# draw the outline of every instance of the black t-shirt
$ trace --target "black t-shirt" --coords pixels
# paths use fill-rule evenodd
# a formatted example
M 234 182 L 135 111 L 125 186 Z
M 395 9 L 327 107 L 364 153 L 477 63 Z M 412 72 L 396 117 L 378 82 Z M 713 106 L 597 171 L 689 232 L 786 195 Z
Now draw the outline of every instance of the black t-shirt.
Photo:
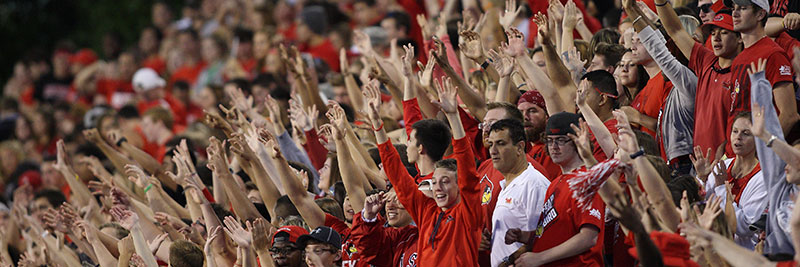
M 771 5 L 770 8 L 770 17 L 782 17 L 789 13 L 800 13 L 800 1 L 794 0 L 770 0 Z M 796 39 L 800 39 L 800 30 L 787 30 L 787 33 L 791 36 Z
M 50 74 L 46 74 L 35 83 L 33 98 L 39 101 L 51 103 L 66 100 L 67 96 L 69 93 L 73 77 L 69 76 L 66 78 L 57 78 Z

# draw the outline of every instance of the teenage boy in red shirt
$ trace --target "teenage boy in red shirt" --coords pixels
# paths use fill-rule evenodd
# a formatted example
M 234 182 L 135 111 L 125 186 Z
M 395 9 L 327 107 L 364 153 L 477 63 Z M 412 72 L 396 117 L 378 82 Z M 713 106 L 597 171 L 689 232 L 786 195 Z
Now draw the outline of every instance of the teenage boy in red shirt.
M 411 215 L 419 228 L 421 242 L 418 243 L 418 265 L 423 266 L 478 266 L 477 249 L 481 237 L 480 232 L 484 222 L 484 216 L 480 202 L 480 184 L 475 169 L 474 155 L 459 116 L 456 99 L 456 89 L 448 80 L 440 91 L 441 102 L 437 103 L 447 117 L 453 132 L 453 159 L 448 159 L 437 162 L 432 181 L 433 198 L 426 197 L 419 191 L 404 167 L 397 153 L 383 129 L 383 123 L 378 113 L 380 95 L 375 87 L 367 87 L 365 94 L 369 102 L 369 117 L 376 136 L 385 173 L 396 189 L 398 198 Z
M 767 58 L 765 74 L 773 88 L 773 97 L 782 129 L 787 136 L 800 118 L 797 110 L 792 77 L 793 73 L 791 64 L 785 51 L 776 43 L 766 36 L 764 28 L 770 8 L 768 0 L 736 0 L 731 2 L 726 0 L 726 4 L 733 4 L 733 24 L 734 30 L 740 33 L 745 48 L 734 60 L 731 68 L 732 78 L 731 83 L 733 87 L 732 92 L 734 96 L 732 108 L 733 115 L 742 111 L 750 111 L 750 90 L 751 82 L 747 71 L 751 64 L 762 58 Z
M 605 205 L 599 195 L 595 196 L 590 206 L 586 209 L 579 208 L 577 201 L 573 198 L 568 182 L 578 171 L 586 169 L 574 143 L 566 134 L 570 133 L 575 134 L 570 125 L 578 125 L 578 115 L 572 113 L 563 112 L 552 115 L 547 121 L 545 141 L 553 161 L 561 166 L 563 174 L 551 182 L 545 197 L 545 202 L 536 232 L 521 232 L 517 229 L 511 229 L 506 233 L 506 243 L 515 241 L 527 243 L 533 237 L 532 252 L 526 252 L 516 259 L 514 265 L 525 266 L 604 266 L 602 251 L 604 222 Z

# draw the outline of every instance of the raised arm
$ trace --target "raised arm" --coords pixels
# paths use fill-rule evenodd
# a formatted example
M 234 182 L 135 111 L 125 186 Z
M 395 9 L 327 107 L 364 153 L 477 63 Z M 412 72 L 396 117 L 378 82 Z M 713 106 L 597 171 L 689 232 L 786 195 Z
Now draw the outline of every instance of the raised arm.
M 520 95 L 520 91 L 511 86 L 511 74 L 517 61 L 513 58 L 504 53 L 499 53 L 494 50 L 490 50 L 488 53 L 492 67 L 498 72 L 499 80 L 495 97 L 493 102 L 505 102 L 510 103 Z M 477 117 L 475 118 L 482 121 L 484 117 Z
M 275 184 L 271 180 L 264 167 L 258 159 L 253 150 L 245 143 L 244 138 L 230 138 L 231 145 L 230 150 L 241 158 L 240 165 L 248 174 L 256 185 L 257 190 L 263 201 L 267 209 L 269 214 L 274 214 L 274 208 L 277 201 L 281 194 Z
M 466 134 L 458 113 L 457 90 L 456 86 L 452 82 L 450 78 L 446 78 L 441 84 L 435 83 L 436 88 L 439 92 L 440 100 L 433 103 L 437 106 L 444 112 L 449 122 L 453 135 L 453 139 L 459 139 L 464 138 Z
M 655 0 L 657 12 L 663 26 L 666 31 L 685 57 L 688 58 L 691 56 L 692 49 L 695 43 L 694 39 L 690 36 L 688 32 L 684 30 L 678 16 L 669 0 Z M 636 18 L 641 14 L 632 15 L 629 12 L 629 17 Z M 628 8 L 626 8 L 627 13 Z
M 324 125 L 325 131 L 330 131 L 336 145 L 338 162 L 344 185 L 351 204 L 354 210 L 358 211 L 363 209 L 363 205 L 366 194 L 364 184 L 368 182 L 364 174 L 356 164 L 351 154 L 351 149 L 344 138 L 346 134 L 347 121 L 342 108 L 335 101 L 329 106 L 327 115 L 332 124 Z
M 586 88 L 586 84 L 577 92 L 576 103 L 588 126 L 591 130 L 597 142 L 603 151 L 607 158 L 613 158 L 617 145 L 611 133 L 602 121 L 586 102 L 586 94 L 587 90 L 593 90 L 590 88 Z
M 642 185 L 647 193 L 647 199 L 653 206 L 669 231 L 675 232 L 680 222 L 680 216 L 677 211 L 674 203 L 671 198 L 671 194 L 663 180 L 650 162 L 644 156 L 640 156 L 633 159 L 634 168 L 638 171 Z M 640 150 L 634 134 L 623 112 L 618 111 L 614 111 L 614 114 L 617 119 L 620 126 L 619 137 L 619 148 L 625 153 L 629 155 L 637 152 Z
M 692 223 L 683 223 L 681 226 L 681 233 L 685 233 L 688 240 L 695 245 L 709 246 L 720 256 L 731 265 L 735 267 L 756 266 L 775 266 L 775 262 L 770 262 L 767 258 L 752 250 L 743 247 L 735 243 L 731 240 L 714 232 L 703 229 Z
M 464 79 L 459 76 L 457 72 L 450 64 L 447 57 L 445 45 L 441 40 L 435 39 L 435 44 L 434 59 L 436 62 L 450 79 L 454 82 L 458 89 L 458 94 L 471 113 L 479 117 L 483 117 L 486 112 L 486 102 L 484 97 L 477 93 Z
M 546 68 L 553 86 L 557 89 L 557 94 L 564 103 L 572 103 L 572 99 L 576 92 L 577 88 L 572 79 L 569 71 L 561 60 L 558 52 L 551 42 L 549 37 L 551 33 L 548 28 L 548 21 L 546 16 L 541 14 L 536 14 L 535 21 L 539 27 L 539 40 L 542 44 L 543 51 L 546 63 Z M 564 105 L 564 109 L 560 111 L 565 111 L 574 113 L 575 109 L 569 105 Z
M 525 51 L 525 47 L 522 32 L 512 27 L 507 33 L 509 40 L 507 46 L 504 47 L 504 53 L 514 58 L 525 75 L 526 81 L 533 85 L 536 90 L 540 92 L 545 99 L 546 107 L 548 114 L 554 114 L 568 109 L 566 103 L 572 103 L 571 101 L 566 102 L 560 97 L 559 93 L 554 85 L 544 72 L 535 64 Z M 542 30 L 540 30 L 539 36 L 542 36 Z M 543 29 L 544 25 L 539 28 Z
M 364 110 L 363 101 L 361 91 L 357 84 L 355 79 L 349 71 L 349 65 L 347 59 L 346 52 L 345 48 L 341 48 L 339 56 L 340 65 L 340 72 L 344 79 L 346 90 L 349 98 L 355 110 Z
M 209 158 L 209 164 L 216 175 L 218 175 L 220 183 L 222 184 L 235 213 L 241 218 L 245 220 L 251 220 L 257 218 L 263 218 L 246 195 L 241 193 L 241 189 L 233 179 L 235 179 L 229 170 L 229 166 L 227 160 L 224 155 L 225 151 L 222 144 L 217 139 L 212 137 L 207 151 Z
M 325 213 L 314 201 L 312 196 L 308 194 L 306 190 L 292 168 L 288 164 L 274 138 L 269 132 L 263 130 L 259 132 L 262 142 L 266 147 L 274 161 L 279 174 L 279 177 L 284 187 L 284 190 L 303 218 L 310 227 L 315 228 L 319 226 L 324 226 L 325 220 Z

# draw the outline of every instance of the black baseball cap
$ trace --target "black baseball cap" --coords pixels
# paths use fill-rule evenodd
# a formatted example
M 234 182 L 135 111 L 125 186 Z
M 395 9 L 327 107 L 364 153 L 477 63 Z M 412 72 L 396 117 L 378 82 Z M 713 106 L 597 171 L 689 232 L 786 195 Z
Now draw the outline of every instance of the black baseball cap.
M 316 228 L 308 234 L 300 236 L 297 240 L 297 245 L 301 248 L 305 248 L 309 240 L 315 240 L 324 243 L 329 244 L 337 248 L 341 248 L 341 237 L 336 231 L 329 227 L 321 226 Z
M 580 116 L 576 114 L 567 112 L 560 112 L 550 116 L 546 123 L 546 127 L 545 131 L 546 135 L 567 135 L 568 133 L 575 134 L 574 130 L 569 126 L 573 124 L 579 125 L 579 120 Z

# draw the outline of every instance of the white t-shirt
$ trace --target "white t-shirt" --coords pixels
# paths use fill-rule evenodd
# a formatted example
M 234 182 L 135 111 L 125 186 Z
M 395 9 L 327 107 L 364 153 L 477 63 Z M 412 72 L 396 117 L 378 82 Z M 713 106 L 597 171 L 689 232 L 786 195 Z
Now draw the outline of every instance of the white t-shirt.
M 550 184 L 549 180 L 529 163 L 527 169 L 523 172 L 509 184 L 505 185 L 506 179 L 500 182 L 502 188 L 498 196 L 497 202 L 492 217 L 492 233 L 491 266 L 497 266 L 502 262 L 504 258 L 510 255 L 523 245 L 520 242 L 509 245 L 505 245 L 505 235 L 507 230 L 513 228 L 518 228 L 524 231 L 531 231 L 536 229 L 542 209 L 546 192 Z

